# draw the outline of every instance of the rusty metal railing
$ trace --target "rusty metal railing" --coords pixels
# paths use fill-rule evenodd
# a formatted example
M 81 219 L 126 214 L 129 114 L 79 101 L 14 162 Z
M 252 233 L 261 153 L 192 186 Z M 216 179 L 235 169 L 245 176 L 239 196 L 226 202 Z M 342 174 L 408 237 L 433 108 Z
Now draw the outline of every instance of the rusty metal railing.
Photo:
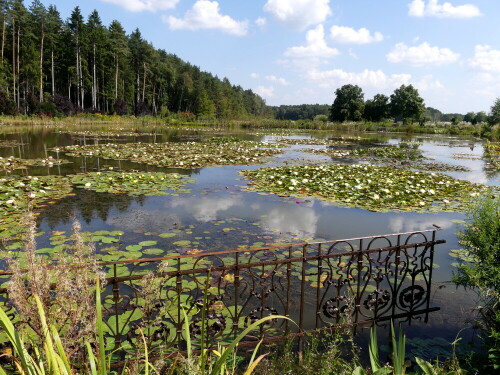
M 435 245 L 446 242 L 435 238 L 438 229 L 410 232 L 310 243 L 306 242 L 276 246 L 186 255 L 99 263 L 107 272 L 107 284 L 102 294 L 107 328 L 107 344 L 109 348 L 120 348 L 126 351 L 133 351 L 139 341 L 140 331 L 149 339 L 150 350 L 166 353 L 185 349 L 184 311 L 189 318 L 190 331 L 194 345 L 199 345 L 202 338 L 207 347 L 230 342 L 249 324 L 267 315 L 282 315 L 292 318 L 296 325 L 282 319 L 270 320 L 246 337 L 242 345 L 251 345 L 262 339 L 272 341 L 291 335 L 302 335 L 313 330 L 332 329 L 339 326 L 363 324 L 395 318 L 410 322 L 416 318 L 426 320 L 430 312 L 439 309 L 430 305 L 430 297 L 434 251 Z

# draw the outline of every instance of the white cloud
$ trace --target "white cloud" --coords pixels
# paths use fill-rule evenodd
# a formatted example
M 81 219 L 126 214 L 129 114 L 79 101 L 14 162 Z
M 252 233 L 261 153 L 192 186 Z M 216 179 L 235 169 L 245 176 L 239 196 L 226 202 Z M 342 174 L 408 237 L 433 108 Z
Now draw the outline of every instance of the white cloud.
M 198 0 L 193 6 L 192 8 L 185 13 L 184 18 L 177 18 L 172 16 L 164 17 L 164 21 L 169 24 L 170 29 L 175 30 L 182 30 L 217 29 L 233 35 L 241 36 L 247 34 L 248 25 L 248 21 L 237 21 L 226 15 L 221 15 L 218 1 Z
M 304 29 L 309 26 L 321 23 L 332 13 L 329 4 L 330 0 L 268 0 L 264 6 L 264 10 L 272 14 L 277 19 L 289 27 L 296 29 Z
M 394 63 L 404 63 L 412 66 L 441 65 L 452 63 L 458 60 L 460 55 L 447 48 L 442 48 L 431 46 L 426 42 L 424 42 L 417 46 L 409 47 L 403 43 L 396 44 L 393 50 L 387 54 L 387 61 Z
M 259 74 L 254 72 L 255 73 L 251 73 L 250 76 L 251 78 L 256 79 L 259 77 Z
M 500 73 L 500 50 L 494 50 L 491 46 L 487 45 L 475 45 L 475 54 L 473 58 L 469 62 L 470 66 L 486 71 L 492 72 L 496 72 Z
M 337 69 L 321 71 L 314 68 L 307 72 L 307 78 L 317 83 L 318 86 L 327 88 L 332 87 L 338 87 L 347 84 L 355 84 L 363 87 L 372 87 L 383 90 L 396 88 L 404 84 L 408 84 L 411 79 L 411 75 L 407 74 L 394 74 L 388 75 L 380 70 L 374 71 L 366 69 L 359 73 L 351 72 L 347 72 L 341 69 Z
M 429 16 L 441 18 L 467 18 L 476 17 L 481 15 L 479 8 L 474 5 L 470 4 L 461 5 L 455 6 L 448 2 L 439 5 L 439 0 L 428 0 L 426 4 L 424 0 L 414 0 L 409 5 L 409 16 L 420 17 Z
M 309 30 L 306 35 L 306 46 L 297 46 L 288 48 L 285 52 L 285 56 L 293 58 L 326 58 L 333 57 L 339 54 L 339 51 L 337 49 L 328 47 L 325 40 L 324 35 L 324 30 L 323 25 L 318 25 L 315 29 Z
M 349 27 L 339 26 L 333 25 L 330 30 L 330 36 L 333 41 L 339 43 L 365 44 L 379 42 L 383 40 L 384 36 L 380 32 L 376 32 L 372 34 L 369 30 L 365 28 L 361 28 L 358 30 Z
M 145 11 L 145 10 L 153 12 L 171 9 L 175 8 L 179 0 L 102 0 L 105 2 L 116 4 L 130 11 L 135 12 Z
M 266 18 L 260 17 L 259 17 L 255 20 L 255 24 L 260 27 L 262 28 L 263 27 L 267 24 L 267 22 Z
M 424 76 L 419 80 L 413 83 L 414 86 L 419 90 L 424 91 L 428 91 L 443 90 L 444 86 L 440 81 L 436 79 L 431 75 L 427 75 L 425 76 Z
M 286 79 L 279 77 L 277 77 L 273 75 L 269 75 L 265 77 L 267 81 L 268 80 L 269 81 L 278 83 L 284 86 L 290 85 L 289 84 L 289 83 Z
M 264 98 L 270 98 L 274 96 L 274 87 L 272 86 L 266 87 L 262 85 L 259 85 L 255 91 L 256 93 Z

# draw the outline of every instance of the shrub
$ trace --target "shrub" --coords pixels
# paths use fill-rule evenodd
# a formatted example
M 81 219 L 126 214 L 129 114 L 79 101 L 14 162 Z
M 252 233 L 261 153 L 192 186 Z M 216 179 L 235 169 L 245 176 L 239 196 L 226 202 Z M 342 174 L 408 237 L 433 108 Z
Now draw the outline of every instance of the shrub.
M 480 199 L 468 212 L 465 227 L 458 232 L 466 261 L 458 267 L 458 272 L 454 277 L 454 281 L 459 285 L 476 288 L 485 305 L 480 309 L 481 326 L 485 334 L 484 340 L 489 352 L 489 365 L 497 370 L 500 369 L 500 252 L 500 196 L 492 197 L 488 196 Z

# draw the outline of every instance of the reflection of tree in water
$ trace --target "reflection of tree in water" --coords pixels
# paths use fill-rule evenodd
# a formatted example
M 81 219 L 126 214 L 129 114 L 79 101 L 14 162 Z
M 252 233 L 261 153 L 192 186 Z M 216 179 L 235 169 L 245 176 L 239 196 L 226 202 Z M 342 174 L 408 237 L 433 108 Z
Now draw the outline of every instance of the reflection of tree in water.
M 50 227 L 54 227 L 59 224 L 65 224 L 75 215 L 79 214 L 84 221 L 88 224 L 97 216 L 103 221 L 107 220 L 110 210 L 115 209 L 122 213 L 127 211 L 133 202 L 143 204 L 146 198 L 145 196 L 132 196 L 124 194 L 120 194 L 98 193 L 93 191 L 82 189 L 75 189 L 76 195 L 62 199 L 57 204 L 47 207 L 41 214 L 38 219 L 46 221 Z

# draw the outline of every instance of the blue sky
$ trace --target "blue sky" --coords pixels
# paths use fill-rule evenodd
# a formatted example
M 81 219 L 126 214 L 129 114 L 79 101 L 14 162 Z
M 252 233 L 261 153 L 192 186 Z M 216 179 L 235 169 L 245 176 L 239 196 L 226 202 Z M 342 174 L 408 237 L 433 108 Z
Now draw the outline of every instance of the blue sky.
M 412 84 L 417 87 L 426 104 L 447 113 L 451 112 L 488 111 L 495 99 L 500 96 L 500 0 L 494 0 L 198 0 L 41 0 L 45 5 L 55 4 L 64 19 L 68 18 L 73 8 L 79 5 L 85 17 L 96 8 L 106 26 L 114 19 L 118 19 L 129 33 L 139 27 L 144 38 L 157 47 L 179 56 L 204 70 L 259 93 L 269 105 L 314 103 L 329 104 L 333 102 L 335 89 L 347 83 L 360 85 L 368 100 L 378 93 L 389 95 L 402 84 Z M 24 0 L 27 7 L 31 0 Z

